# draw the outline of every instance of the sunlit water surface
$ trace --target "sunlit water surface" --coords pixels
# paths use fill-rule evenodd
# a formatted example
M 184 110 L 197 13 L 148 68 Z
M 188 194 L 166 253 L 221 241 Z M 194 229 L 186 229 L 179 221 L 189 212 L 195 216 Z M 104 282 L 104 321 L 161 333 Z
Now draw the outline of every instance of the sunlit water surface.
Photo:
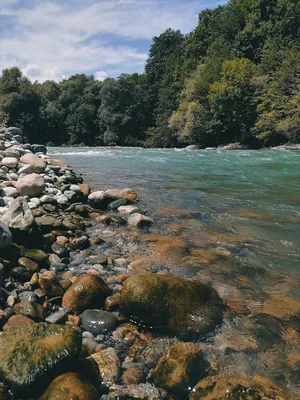
M 260 151 L 200 151 L 126 148 L 50 148 L 48 153 L 70 164 L 77 173 L 82 173 L 85 181 L 95 190 L 130 187 L 135 188 L 142 200 L 140 206 L 154 218 L 155 226 L 150 233 L 142 234 L 140 238 L 145 256 L 154 258 L 157 267 L 186 278 L 199 279 L 213 285 L 224 299 L 229 307 L 225 314 L 223 326 L 201 345 L 208 358 L 220 372 L 250 378 L 261 376 L 270 379 L 281 388 L 288 391 L 287 398 L 300 398 L 300 188 L 300 152 L 268 150 Z

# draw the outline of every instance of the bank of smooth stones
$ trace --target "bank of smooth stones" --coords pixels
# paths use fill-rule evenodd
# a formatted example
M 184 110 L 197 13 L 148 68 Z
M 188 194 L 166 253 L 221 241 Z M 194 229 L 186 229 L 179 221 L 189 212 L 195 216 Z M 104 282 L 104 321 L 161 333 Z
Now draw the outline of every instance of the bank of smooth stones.
M 198 282 L 150 273 L 132 275 L 132 269 L 114 261 L 101 251 L 103 242 L 108 247 L 114 240 L 116 228 L 127 226 L 135 235 L 140 229 L 148 231 L 155 222 L 136 205 L 139 200 L 137 193 L 131 188 L 92 191 L 65 163 L 47 156 L 45 145 L 28 145 L 19 128 L 0 128 L 0 329 L 0 399 L 8 399 L 10 389 L 17 398 L 48 400 L 83 400 L 128 398 L 157 399 L 168 398 L 168 393 L 186 399 L 188 387 L 197 384 L 200 393 L 206 385 L 197 382 L 208 366 L 198 344 L 184 341 L 194 340 L 215 329 L 221 323 L 224 306 L 222 300 L 213 288 Z M 87 228 L 94 224 L 102 226 L 102 236 L 89 236 Z M 125 273 L 114 276 L 114 269 L 125 269 Z M 163 336 L 155 338 L 150 334 L 153 330 Z M 139 330 L 140 325 L 146 328 L 145 333 Z M 136 326 L 128 323 L 128 319 L 136 322 Z M 105 230 L 110 223 L 114 228 Z M 89 246 L 96 251 L 89 253 Z

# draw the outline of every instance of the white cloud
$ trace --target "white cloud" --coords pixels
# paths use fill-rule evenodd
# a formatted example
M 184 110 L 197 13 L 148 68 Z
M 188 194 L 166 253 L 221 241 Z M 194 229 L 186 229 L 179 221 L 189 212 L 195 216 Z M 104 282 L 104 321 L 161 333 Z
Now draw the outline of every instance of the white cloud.
M 103 71 L 96 71 L 94 74 L 95 79 L 101 81 L 102 81 L 109 77 L 109 74 L 107 72 Z
M 2 33 L 0 37 L 0 69 L 17 65 L 22 68 L 25 74 L 33 80 L 43 81 L 47 79 L 53 79 L 58 81 L 75 73 L 94 73 L 100 81 L 109 75 L 104 71 L 115 70 L 125 72 L 142 72 L 147 55 L 145 51 L 136 47 L 134 40 L 138 39 L 149 40 L 154 36 L 159 34 L 168 27 L 188 32 L 196 25 L 198 12 L 208 5 L 198 0 L 191 0 L 184 2 L 177 0 L 72 0 L 65 1 L 53 0 L 42 1 L 35 0 L 1 0 L 1 10 L 5 10 L 6 23 L 1 26 Z

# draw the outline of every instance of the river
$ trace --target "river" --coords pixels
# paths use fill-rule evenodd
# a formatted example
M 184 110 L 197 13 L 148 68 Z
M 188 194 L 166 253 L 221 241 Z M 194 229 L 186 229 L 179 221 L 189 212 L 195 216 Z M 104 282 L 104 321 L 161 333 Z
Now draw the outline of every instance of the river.
M 155 220 L 155 226 L 150 233 L 141 234 L 141 241 L 145 241 L 144 255 L 153 259 L 156 269 L 166 270 L 174 275 L 203 281 L 214 286 L 226 302 L 229 308 L 221 328 L 203 343 L 203 349 L 223 373 L 250 378 L 260 376 L 270 379 L 285 390 L 290 390 L 294 398 L 300 398 L 299 376 L 300 372 L 300 152 L 273 150 L 251 151 L 213 151 L 205 150 L 193 151 L 170 149 L 108 148 L 54 148 L 49 148 L 49 154 L 66 162 L 77 172 L 82 174 L 85 181 L 95 190 L 129 187 L 135 188 L 141 198 L 140 206 Z

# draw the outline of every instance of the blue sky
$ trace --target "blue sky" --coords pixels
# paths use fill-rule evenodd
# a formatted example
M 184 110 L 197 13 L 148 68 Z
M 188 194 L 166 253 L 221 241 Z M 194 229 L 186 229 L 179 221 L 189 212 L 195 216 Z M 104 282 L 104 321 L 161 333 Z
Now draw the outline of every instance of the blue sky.
M 97 79 L 102 80 L 109 76 L 116 77 L 122 73 L 143 72 L 144 66 L 151 43 L 152 37 L 158 35 L 168 28 L 179 29 L 184 33 L 188 33 L 196 27 L 199 12 L 206 8 L 213 8 L 219 4 L 224 4 L 225 0 L 0 0 L 0 69 L 15 66 L 19 66 L 30 79 L 42 82 L 48 79 L 59 81 L 76 73 L 94 74 Z

